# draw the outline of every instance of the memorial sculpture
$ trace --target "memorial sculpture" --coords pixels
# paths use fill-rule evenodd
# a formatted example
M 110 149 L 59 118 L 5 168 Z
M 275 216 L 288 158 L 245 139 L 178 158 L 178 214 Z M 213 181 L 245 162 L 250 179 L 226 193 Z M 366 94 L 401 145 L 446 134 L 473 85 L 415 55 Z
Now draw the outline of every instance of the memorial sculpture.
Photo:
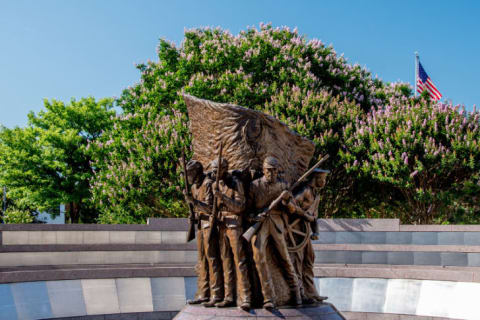
M 325 184 L 328 170 L 317 169 L 329 156 L 324 157 L 309 169 L 314 152 L 314 143 L 290 130 L 285 124 L 271 116 L 235 105 L 218 103 L 184 95 L 190 120 L 189 127 L 192 134 L 193 157 L 184 168 L 186 185 L 191 184 L 191 190 L 187 187 L 184 193 L 191 210 L 190 220 L 192 226 L 197 225 L 198 267 L 197 295 L 188 304 L 202 304 L 206 307 L 228 307 L 236 305 L 247 312 L 251 308 L 263 308 L 269 310 L 286 305 L 294 306 L 319 303 L 328 298 L 319 296 L 313 281 L 314 252 L 312 242 L 318 235 L 316 220 L 320 198 L 319 191 Z M 192 240 L 191 230 L 186 241 Z

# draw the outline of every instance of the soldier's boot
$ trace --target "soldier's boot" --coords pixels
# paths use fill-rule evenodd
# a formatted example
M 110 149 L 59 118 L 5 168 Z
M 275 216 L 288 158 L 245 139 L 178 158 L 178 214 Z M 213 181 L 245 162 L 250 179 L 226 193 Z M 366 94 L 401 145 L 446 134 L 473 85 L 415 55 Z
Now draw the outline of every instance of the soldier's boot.
M 296 305 L 301 305 L 302 303 L 302 297 L 300 291 L 298 287 L 297 287 L 292 290 L 292 292 L 291 305 L 295 306 Z
M 219 308 L 231 307 L 232 306 L 235 304 L 234 301 L 230 300 L 223 300 L 223 301 L 215 303 L 215 306 Z
M 274 303 L 269 301 L 270 302 L 266 302 L 263 304 L 263 308 L 267 310 L 271 310 L 275 309 L 275 307 Z
M 311 237 L 310 235 L 311 240 L 319 240 L 319 233 L 317 221 L 316 220 L 313 222 L 311 222 L 311 228 L 312 232 Z
M 302 299 L 302 304 L 307 305 L 312 304 L 316 302 L 317 302 L 317 300 L 309 297 L 305 297 L 303 298 Z
M 321 296 L 317 295 L 313 297 L 313 299 L 319 302 L 323 302 L 323 301 L 328 299 L 328 297 L 326 296 Z
M 214 297 L 215 298 L 210 299 L 209 301 L 205 302 L 202 303 L 203 306 L 208 308 L 209 307 L 214 307 L 216 303 L 221 302 L 222 300 L 222 299 Z
M 209 298 L 207 297 L 198 297 L 198 298 L 190 300 L 187 300 L 187 304 L 201 304 L 201 303 L 209 301 Z
M 250 311 L 251 307 L 251 303 L 247 301 L 245 301 L 241 303 L 239 307 L 241 309 L 245 311 Z
M 309 297 L 306 295 L 304 290 L 302 286 L 300 290 L 301 294 L 302 304 L 305 305 L 313 304 L 317 301 L 310 297 Z

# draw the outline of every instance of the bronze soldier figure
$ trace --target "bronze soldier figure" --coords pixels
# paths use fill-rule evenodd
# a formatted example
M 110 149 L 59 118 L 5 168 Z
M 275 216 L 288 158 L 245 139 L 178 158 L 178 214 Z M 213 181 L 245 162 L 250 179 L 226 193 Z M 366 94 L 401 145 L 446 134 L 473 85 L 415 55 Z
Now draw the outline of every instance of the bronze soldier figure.
M 242 237 L 243 231 L 242 222 L 246 201 L 242 182 L 233 175 L 227 173 L 228 163 L 225 159 L 221 159 L 220 168 L 217 158 L 211 162 L 212 174 L 216 175 L 217 169 L 219 173 L 218 187 L 215 181 L 212 186 L 213 191 L 218 200 L 218 210 L 220 219 L 218 223 L 219 233 L 219 243 L 223 267 L 224 283 L 224 300 L 214 305 L 218 307 L 228 307 L 235 304 L 234 300 L 237 292 L 240 299 L 240 309 L 249 310 L 251 306 L 251 288 L 250 281 L 248 277 L 248 264 L 245 245 Z M 212 180 L 216 179 L 216 176 L 212 176 Z
M 198 222 L 197 242 L 198 256 L 198 260 L 196 268 L 198 276 L 197 285 L 197 291 L 195 299 L 187 301 L 190 304 L 198 304 L 200 303 L 212 305 L 223 300 L 223 285 L 221 267 L 218 249 L 218 240 L 208 243 L 208 235 L 210 226 L 209 221 L 213 199 L 212 188 L 213 181 L 203 172 L 203 167 L 201 163 L 192 159 L 187 165 L 187 170 L 188 180 L 193 182 L 191 189 L 192 195 L 185 195 L 188 202 L 193 204 Z
M 307 240 L 305 247 L 299 251 L 291 253 L 291 258 L 298 276 L 299 280 L 303 303 L 308 304 L 316 302 L 321 302 L 328 297 L 319 296 L 314 283 L 314 273 L 313 271 L 315 255 L 311 239 L 313 239 L 315 234 L 318 240 L 318 229 L 316 221 L 319 201 L 318 190 L 324 187 L 326 182 L 326 176 L 329 171 L 319 169 L 315 169 L 311 178 L 295 195 L 295 201 L 297 205 L 296 212 L 300 217 L 310 223 L 313 233 L 311 238 Z
M 289 192 L 285 192 L 288 188 L 287 183 L 278 177 L 279 161 L 275 158 L 270 156 L 265 158 L 263 165 L 263 170 L 264 176 L 253 181 L 250 186 L 249 193 L 249 200 L 252 201 L 252 206 L 257 212 L 263 210 L 268 207 L 270 203 L 283 194 L 283 203 L 272 209 L 268 215 L 262 214 L 258 215 L 256 219 L 264 219 L 264 220 L 258 231 L 251 239 L 254 261 L 259 275 L 263 297 L 264 298 L 263 305 L 264 309 L 271 309 L 275 307 L 274 292 L 271 273 L 266 260 L 266 248 L 270 241 L 275 245 L 279 255 L 278 257 L 283 267 L 285 277 L 292 293 L 292 304 L 297 305 L 302 303 L 297 276 L 293 265 L 290 259 L 284 235 L 285 231 L 284 217 L 282 215 L 295 212 L 296 206 L 292 204 Z

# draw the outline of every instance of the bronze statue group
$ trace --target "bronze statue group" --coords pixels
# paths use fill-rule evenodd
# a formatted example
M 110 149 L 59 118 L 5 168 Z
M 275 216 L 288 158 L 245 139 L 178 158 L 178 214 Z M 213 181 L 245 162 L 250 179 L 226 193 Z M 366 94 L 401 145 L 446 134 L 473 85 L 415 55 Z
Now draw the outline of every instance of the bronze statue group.
M 273 309 L 279 305 L 275 288 L 279 281 L 283 281 L 289 289 L 289 305 L 313 304 L 327 299 L 318 295 L 314 282 L 314 253 L 312 241 L 318 238 L 316 218 L 320 198 L 318 192 L 325 184 L 328 171 L 317 169 L 319 163 L 301 178 L 302 182 L 291 186 L 283 179 L 279 160 L 271 155 L 257 160 L 260 164 L 256 170 L 252 166 L 242 170 L 230 170 L 227 160 L 221 157 L 221 146 L 219 156 L 208 164 L 206 169 L 199 161 L 191 160 L 185 166 L 187 185 L 192 185 L 184 193 L 191 210 L 191 227 L 197 226 L 198 261 L 196 269 L 198 275 L 197 292 L 194 299 L 187 302 L 191 304 L 201 304 L 206 307 L 229 307 L 237 305 L 244 310 L 249 310 L 259 304 L 266 309 Z M 295 237 L 304 235 L 305 240 L 293 250 L 289 244 L 295 243 Z M 188 241 L 195 236 L 191 228 Z M 279 272 L 273 272 L 273 267 L 278 267 Z

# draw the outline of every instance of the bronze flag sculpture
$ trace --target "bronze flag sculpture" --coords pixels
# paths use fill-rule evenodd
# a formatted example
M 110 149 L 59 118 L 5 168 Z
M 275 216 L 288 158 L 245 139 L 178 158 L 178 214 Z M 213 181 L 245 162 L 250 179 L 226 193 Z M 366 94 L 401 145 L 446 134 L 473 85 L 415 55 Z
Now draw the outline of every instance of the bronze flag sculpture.
M 319 296 L 313 282 L 313 262 L 314 254 L 311 239 L 320 199 L 318 191 L 325 183 L 324 175 L 319 175 L 319 167 L 329 156 L 324 157 L 308 170 L 315 150 L 313 142 L 295 133 L 279 120 L 263 113 L 231 104 L 213 102 L 188 95 L 184 95 L 190 121 L 189 126 L 192 135 L 193 161 L 203 168 L 198 174 L 203 179 L 188 176 L 193 185 L 191 195 L 186 192 L 187 201 L 192 204 L 199 223 L 197 239 L 199 253 L 198 262 L 198 284 L 197 297 L 189 303 L 202 303 L 206 306 L 226 307 L 236 305 L 245 310 L 255 307 L 274 308 L 278 306 L 320 302 L 327 298 Z

